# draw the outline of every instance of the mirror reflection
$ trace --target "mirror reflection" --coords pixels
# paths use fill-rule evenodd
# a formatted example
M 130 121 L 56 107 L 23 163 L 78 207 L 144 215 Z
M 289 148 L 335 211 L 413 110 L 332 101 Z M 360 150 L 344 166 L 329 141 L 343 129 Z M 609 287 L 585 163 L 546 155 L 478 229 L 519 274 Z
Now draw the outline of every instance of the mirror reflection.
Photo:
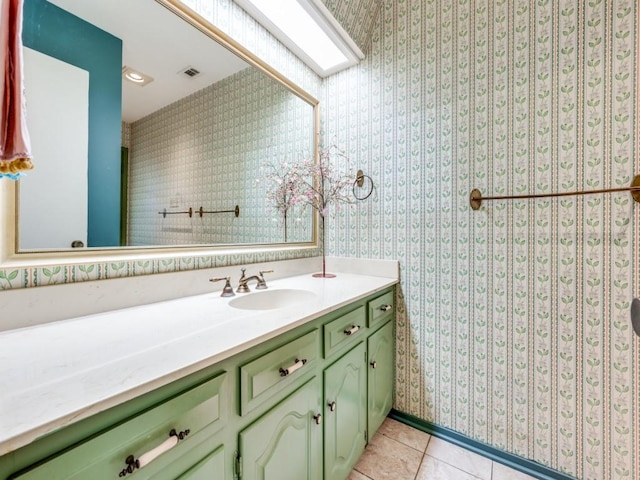
M 313 241 L 312 212 L 290 212 L 286 228 L 282 217 L 266 200 L 267 184 L 258 181 L 266 168 L 286 160 L 296 161 L 313 154 L 315 107 L 260 70 L 251 66 L 155 0 L 84 0 L 25 0 L 23 34 L 25 49 L 25 83 L 32 148 L 36 167 L 19 184 L 18 238 L 20 250 L 66 249 L 75 246 L 95 247 L 280 243 Z

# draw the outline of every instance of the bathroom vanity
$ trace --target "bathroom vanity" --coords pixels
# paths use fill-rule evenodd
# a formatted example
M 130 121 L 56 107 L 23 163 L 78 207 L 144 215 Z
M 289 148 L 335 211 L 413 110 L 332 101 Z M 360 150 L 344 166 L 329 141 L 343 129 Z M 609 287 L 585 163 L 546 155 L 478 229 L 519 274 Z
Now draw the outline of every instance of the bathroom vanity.
M 391 407 L 393 393 L 394 349 L 395 278 L 340 273 L 335 279 L 316 279 L 307 274 L 270 282 L 269 289 L 227 299 L 211 293 L 0 333 L 0 385 L 3 393 L 0 402 L 0 478 L 27 480 L 127 478 L 234 479 L 345 479 Z

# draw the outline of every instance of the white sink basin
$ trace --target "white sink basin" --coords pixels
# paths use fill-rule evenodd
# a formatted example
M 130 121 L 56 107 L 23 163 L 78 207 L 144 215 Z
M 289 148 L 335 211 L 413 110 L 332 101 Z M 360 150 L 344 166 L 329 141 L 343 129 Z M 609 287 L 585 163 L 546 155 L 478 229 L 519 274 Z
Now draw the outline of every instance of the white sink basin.
M 269 310 L 290 307 L 301 303 L 313 301 L 318 298 L 316 294 L 308 290 L 294 289 L 281 289 L 277 290 L 269 290 L 240 295 L 229 302 L 229 306 L 240 309 L 251 310 Z

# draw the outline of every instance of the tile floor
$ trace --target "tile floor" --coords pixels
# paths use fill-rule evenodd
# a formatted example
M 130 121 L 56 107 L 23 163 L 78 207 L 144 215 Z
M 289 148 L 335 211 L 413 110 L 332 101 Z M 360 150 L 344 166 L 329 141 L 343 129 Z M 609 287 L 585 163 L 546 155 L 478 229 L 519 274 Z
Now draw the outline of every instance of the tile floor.
M 367 447 L 363 455 L 347 480 L 533 480 L 533 477 L 511 469 L 501 464 L 391 419 L 387 418 Z

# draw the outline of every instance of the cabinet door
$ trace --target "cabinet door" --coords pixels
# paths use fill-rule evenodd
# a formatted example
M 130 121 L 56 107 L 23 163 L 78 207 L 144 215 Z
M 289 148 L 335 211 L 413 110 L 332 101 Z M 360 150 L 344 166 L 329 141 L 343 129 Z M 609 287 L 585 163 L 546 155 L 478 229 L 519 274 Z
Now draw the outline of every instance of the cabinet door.
M 393 322 L 389 322 L 368 338 L 368 426 L 370 438 L 375 433 L 391 409 L 393 396 L 394 367 L 393 350 Z
M 302 387 L 266 413 L 239 435 L 240 465 L 240 477 L 244 480 L 299 480 L 303 479 L 322 480 L 322 433 L 320 405 L 320 385 L 315 377 Z
M 362 453 L 366 443 L 365 439 L 367 418 L 366 414 L 367 402 L 365 343 L 361 343 L 324 371 L 325 408 L 324 466 L 326 479 L 341 479 L 346 478 Z

